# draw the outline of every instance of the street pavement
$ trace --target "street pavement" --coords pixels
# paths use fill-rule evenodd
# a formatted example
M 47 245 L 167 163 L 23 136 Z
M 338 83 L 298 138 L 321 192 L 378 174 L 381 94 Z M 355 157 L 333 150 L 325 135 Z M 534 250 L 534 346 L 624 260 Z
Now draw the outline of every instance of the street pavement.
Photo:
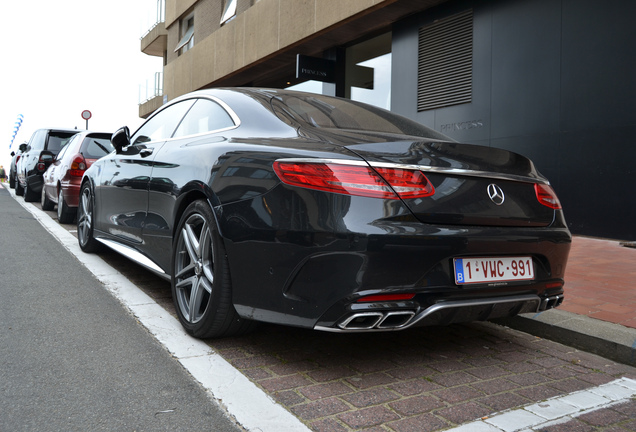
M 0 186 L 0 432 L 42 431 L 242 431 L 231 419 L 169 354 L 121 305 L 85 267 L 50 235 L 34 217 L 16 202 L 5 188 Z
M 566 277 L 566 300 L 561 308 L 499 322 L 423 328 L 396 333 L 339 335 L 267 325 L 244 337 L 205 341 L 201 356 L 193 354 L 194 346 L 183 333 L 176 340 L 189 344 L 185 355 L 171 346 L 162 330 L 174 316 L 168 284 L 109 251 L 99 256 L 136 285 L 166 313 L 160 325 L 147 322 L 146 313 L 115 294 L 130 312 L 99 312 L 105 340 L 112 338 L 121 315 L 133 314 L 179 363 L 193 375 L 188 385 L 207 391 L 210 407 L 219 405 L 247 430 L 277 431 L 286 430 L 393 432 L 453 430 L 458 431 L 549 431 L 636 430 L 636 370 L 634 364 L 636 306 L 633 302 L 634 249 L 622 247 L 618 241 L 575 237 Z M 236 399 L 259 400 L 258 392 L 301 422 L 286 422 L 287 427 L 249 416 L 250 412 L 264 409 L 256 402 L 245 408 Z M 8 220 L 25 219 L 29 227 L 37 225 L 30 215 L 16 210 L 5 216 L 4 196 L 0 188 L 0 234 L 2 291 L 7 276 L 5 254 L 4 238 Z M 0 385 L 0 432 L 4 432 L 5 407 L 8 403 L 3 382 L 10 388 L 33 384 L 2 369 Z M 59 297 L 74 297 L 68 293 L 68 279 L 67 271 L 58 281 L 47 278 L 47 287 L 55 284 Z M 12 311 L 13 321 L 25 320 L 14 344 L 22 344 L 21 334 L 30 326 L 23 311 Z M 222 359 L 224 367 L 190 367 L 197 357 L 210 364 Z M 57 315 L 46 326 L 57 333 L 64 332 L 63 323 L 57 324 Z M 120 410 L 129 406 L 111 405 L 104 410 L 121 419 Z M 70 376 L 59 377 L 69 391 L 77 391 Z M 5 334 L 5 302 L 0 307 L 3 339 Z M 114 347 L 97 345 L 105 360 Z M 172 430 L 154 424 L 136 430 Z M 231 374 L 232 386 L 219 386 L 215 381 L 222 381 Z M 31 411 L 15 409 L 14 419 Z M 136 356 L 134 352 L 116 353 L 116 357 Z M 153 365 L 145 371 L 157 380 Z M 39 302 L 38 309 L 48 308 L 49 304 Z M 24 347 L 24 357 L 35 347 Z M 5 363 L 4 340 L 0 352 Z M 66 224 L 65 229 L 72 233 L 75 227 Z M 100 281 L 108 288 L 108 282 L 98 274 Z M 243 385 L 240 378 L 246 378 L 250 385 Z M 24 260 L 31 254 L 23 248 Z M 47 270 L 56 273 L 53 262 Z M 76 344 L 69 335 L 67 345 Z M 129 399 L 145 397 L 137 393 Z M 94 383 L 98 389 L 105 380 Z M 123 427 L 110 430 L 129 430 Z

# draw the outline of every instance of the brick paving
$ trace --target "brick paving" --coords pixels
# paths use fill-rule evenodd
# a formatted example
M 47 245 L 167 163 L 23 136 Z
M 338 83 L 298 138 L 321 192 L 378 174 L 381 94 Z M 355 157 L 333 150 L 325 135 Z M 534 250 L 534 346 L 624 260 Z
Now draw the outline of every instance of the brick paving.
M 574 237 L 565 277 L 566 283 L 565 287 L 566 293 L 565 301 L 559 309 L 622 325 L 628 327 L 636 328 L 636 248 L 623 247 L 620 242 L 616 241 L 583 237 Z
M 315 431 L 435 431 L 453 427 L 494 413 L 607 383 L 619 377 L 636 378 L 636 368 L 623 365 L 549 341 L 487 323 L 424 328 L 403 332 L 341 335 L 275 326 L 264 326 L 254 333 L 244 337 L 209 342 L 211 346 L 244 374 Z

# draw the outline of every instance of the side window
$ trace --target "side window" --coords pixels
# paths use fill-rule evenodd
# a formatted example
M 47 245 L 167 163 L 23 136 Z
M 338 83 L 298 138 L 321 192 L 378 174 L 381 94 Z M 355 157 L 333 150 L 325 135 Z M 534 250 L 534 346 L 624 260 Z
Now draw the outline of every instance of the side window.
M 171 137 L 175 129 L 185 114 L 190 108 L 195 101 L 191 99 L 174 104 L 154 115 L 135 132 L 131 139 L 131 143 L 135 145 L 148 142 L 164 140 Z
M 33 136 L 29 144 L 33 150 L 43 150 L 46 138 L 47 131 L 45 130 L 38 130 Z
M 75 138 L 74 136 L 62 149 L 55 158 L 57 160 L 61 160 L 64 156 L 68 149 L 68 148 L 72 146 L 73 142 L 77 140 L 76 136 Z
M 199 99 L 185 117 L 175 132 L 174 137 L 179 137 L 204 133 L 210 132 L 233 127 L 235 125 L 232 119 L 225 109 L 215 102 L 208 99 Z
M 60 151 L 69 141 L 76 133 L 56 132 L 51 132 L 48 137 L 48 140 L 46 145 L 46 149 L 52 153 L 56 153 Z

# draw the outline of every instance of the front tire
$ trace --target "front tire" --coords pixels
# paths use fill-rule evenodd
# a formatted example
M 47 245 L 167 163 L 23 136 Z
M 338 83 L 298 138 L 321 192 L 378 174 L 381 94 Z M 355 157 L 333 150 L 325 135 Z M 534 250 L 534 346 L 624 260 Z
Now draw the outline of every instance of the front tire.
M 85 252 L 95 252 L 99 250 L 101 244 L 94 237 L 94 196 L 89 182 L 85 182 L 81 187 L 78 211 L 77 226 L 78 240 L 80 248 Z
M 51 201 L 46 194 L 44 185 L 41 194 L 41 204 L 42 210 L 49 211 L 53 209 L 55 205 L 54 202 Z
M 232 292 L 229 266 L 224 246 L 220 237 L 214 216 L 210 207 L 204 200 L 198 200 L 189 205 L 180 220 L 174 241 L 172 259 L 172 295 L 178 317 L 186 332 L 197 338 L 213 338 L 230 336 L 245 332 L 252 328 L 253 323 L 240 317 L 232 304 Z

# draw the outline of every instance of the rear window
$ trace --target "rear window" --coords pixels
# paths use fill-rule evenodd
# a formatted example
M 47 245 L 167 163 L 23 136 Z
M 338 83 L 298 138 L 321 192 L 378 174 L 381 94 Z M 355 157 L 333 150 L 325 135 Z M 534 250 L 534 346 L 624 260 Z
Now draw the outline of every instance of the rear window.
M 281 94 L 274 98 L 284 106 L 275 110 L 280 117 L 279 109 L 281 109 L 297 121 L 318 128 L 338 129 L 400 134 L 422 137 L 439 140 L 452 141 L 450 138 L 421 124 L 386 110 L 369 105 L 346 99 L 326 97 L 312 94 L 296 95 L 287 95 Z
M 92 137 L 88 136 L 90 137 L 86 137 L 83 143 L 81 152 L 85 158 L 94 159 L 98 159 L 108 154 L 114 150 L 109 138 L 102 138 Z
M 56 154 L 65 146 L 75 133 L 69 132 L 68 133 L 62 132 L 50 132 L 47 142 L 46 149 L 47 150 L 55 154 Z

